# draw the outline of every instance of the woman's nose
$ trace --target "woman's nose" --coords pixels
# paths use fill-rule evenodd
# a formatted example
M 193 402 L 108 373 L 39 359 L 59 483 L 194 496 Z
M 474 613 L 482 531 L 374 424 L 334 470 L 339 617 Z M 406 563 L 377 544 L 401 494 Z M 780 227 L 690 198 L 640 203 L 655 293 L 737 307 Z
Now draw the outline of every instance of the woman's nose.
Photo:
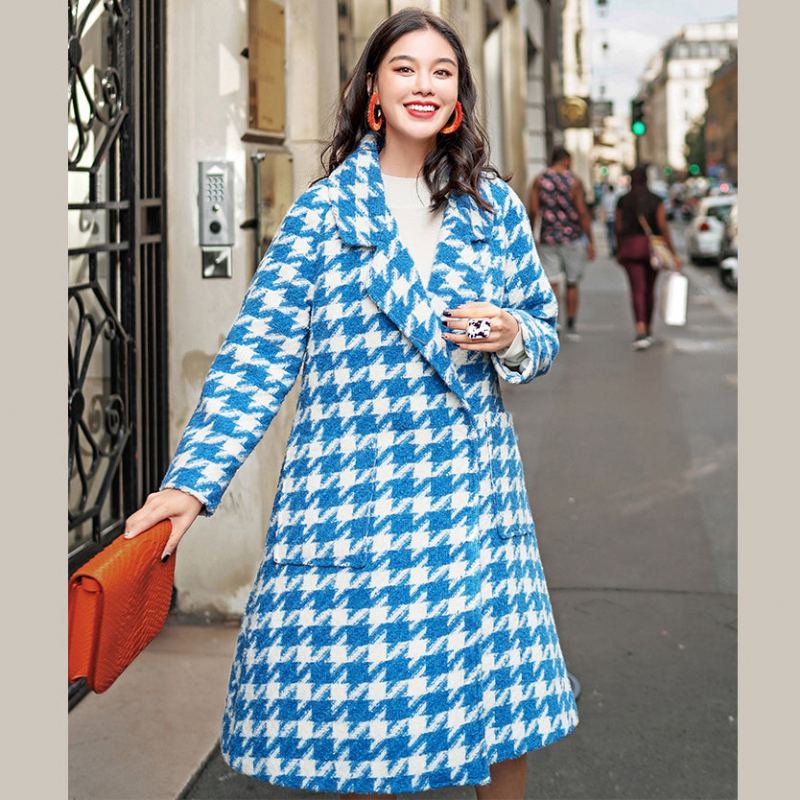
M 430 77 L 426 75 L 421 71 L 418 71 L 417 76 L 415 91 L 425 94 L 431 94 L 431 84 Z

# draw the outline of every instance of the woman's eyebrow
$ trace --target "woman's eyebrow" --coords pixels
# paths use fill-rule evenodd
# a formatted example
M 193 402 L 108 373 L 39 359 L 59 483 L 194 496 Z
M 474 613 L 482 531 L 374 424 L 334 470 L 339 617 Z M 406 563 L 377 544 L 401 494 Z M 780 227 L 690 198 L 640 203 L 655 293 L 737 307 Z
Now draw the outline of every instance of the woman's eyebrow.
M 390 59 L 388 63 L 391 63 L 397 60 L 405 59 L 416 63 L 416 59 L 408 55 L 396 55 Z M 445 57 L 441 57 L 433 62 L 434 64 L 442 62 L 446 62 L 451 64 L 456 67 L 456 62 L 449 58 Z

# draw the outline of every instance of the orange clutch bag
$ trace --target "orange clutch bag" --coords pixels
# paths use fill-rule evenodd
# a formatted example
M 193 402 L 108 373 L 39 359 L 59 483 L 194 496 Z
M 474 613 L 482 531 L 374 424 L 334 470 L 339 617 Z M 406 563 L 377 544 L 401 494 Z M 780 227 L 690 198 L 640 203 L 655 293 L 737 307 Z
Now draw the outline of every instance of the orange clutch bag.
M 124 670 L 158 633 L 165 623 L 171 603 L 175 564 L 175 552 L 164 564 L 159 560 L 172 529 L 171 521 L 164 520 L 130 540 L 120 536 L 73 574 L 69 581 L 68 681 L 85 678 L 90 689 L 97 693 L 106 691 Z

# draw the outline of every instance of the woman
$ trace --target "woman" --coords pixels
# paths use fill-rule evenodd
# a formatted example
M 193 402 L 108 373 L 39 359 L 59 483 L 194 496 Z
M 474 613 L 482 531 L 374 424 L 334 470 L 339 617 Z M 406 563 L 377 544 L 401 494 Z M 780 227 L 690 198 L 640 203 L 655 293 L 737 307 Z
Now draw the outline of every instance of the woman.
M 674 257 L 676 270 L 682 265 L 672 240 L 662 199 L 647 188 L 647 175 L 645 167 L 637 166 L 630 173 L 631 188 L 629 192 L 621 197 L 617 204 L 615 219 L 617 240 L 617 260 L 626 270 L 630 285 L 636 332 L 632 345 L 635 350 L 646 350 L 655 342 L 652 332 L 655 284 L 657 273 L 650 264 L 650 253 L 646 229 L 642 224 L 642 217 L 652 233 L 663 236 Z
M 262 560 L 246 606 L 229 682 L 221 736 L 222 755 L 233 769 L 278 785 L 325 792 L 386 794 L 416 792 L 443 786 L 475 785 L 478 800 L 523 798 L 526 753 L 569 734 L 579 721 L 543 576 L 515 433 L 500 396 L 499 378 L 519 385 L 547 372 L 557 353 L 556 304 L 538 262 L 524 205 L 487 161 L 486 139 L 475 116 L 475 89 L 462 45 L 452 28 L 435 15 L 409 8 L 385 20 L 369 39 L 343 94 L 325 175 L 294 202 L 253 279 L 232 329 L 210 369 L 200 399 L 159 490 L 128 520 L 129 537 L 169 516 L 174 528 L 164 554 L 169 558 L 197 514 L 213 514 L 232 476 L 266 430 L 303 365 L 298 406 L 281 473 Z

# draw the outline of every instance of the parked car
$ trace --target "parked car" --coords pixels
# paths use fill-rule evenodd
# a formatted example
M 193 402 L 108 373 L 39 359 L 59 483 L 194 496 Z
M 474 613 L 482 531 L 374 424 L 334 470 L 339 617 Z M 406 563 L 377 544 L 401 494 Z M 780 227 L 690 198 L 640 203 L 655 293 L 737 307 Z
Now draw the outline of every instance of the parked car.
M 734 256 L 738 256 L 738 202 L 734 202 L 729 213 L 726 221 L 723 235 L 722 252 L 722 257 Z
M 733 291 L 738 291 L 738 256 L 728 256 L 720 261 L 720 280 L 725 287 Z
M 725 227 L 736 199 L 736 195 L 729 194 L 703 198 L 699 201 L 693 218 L 688 228 L 686 239 L 688 253 L 692 262 L 697 264 L 707 260 L 718 265 L 724 256 L 723 250 Z
M 674 221 L 678 216 L 683 214 L 683 209 L 686 204 L 688 193 L 686 186 L 683 183 L 677 182 L 669 186 L 668 195 L 664 202 L 667 221 Z
M 735 183 L 725 180 L 715 180 L 710 183 L 707 194 L 710 196 L 716 196 L 732 194 L 736 194 L 737 189 Z
M 723 285 L 734 291 L 738 291 L 738 203 L 734 203 L 727 220 L 723 239 L 722 252 L 723 257 L 720 263 L 720 279 Z

